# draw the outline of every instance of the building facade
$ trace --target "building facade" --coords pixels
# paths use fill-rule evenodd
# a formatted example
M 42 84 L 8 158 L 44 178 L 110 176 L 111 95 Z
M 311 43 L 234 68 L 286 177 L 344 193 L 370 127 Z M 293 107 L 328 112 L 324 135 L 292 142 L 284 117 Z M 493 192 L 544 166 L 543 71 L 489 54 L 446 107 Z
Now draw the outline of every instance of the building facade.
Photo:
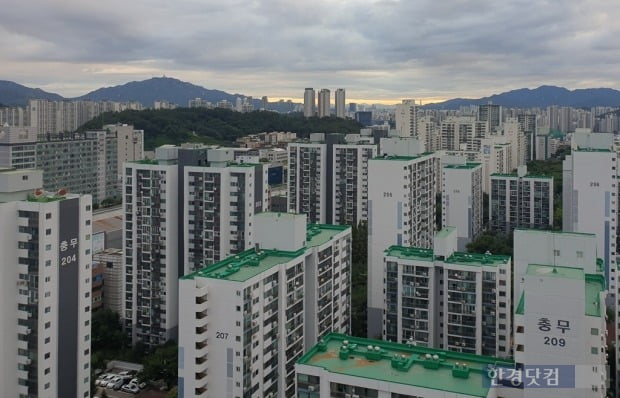
M 318 118 L 329 117 L 331 114 L 331 94 L 329 89 L 321 89 L 318 93 Z
M 384 272 L 383 251 L 393 245 L 412 246 L 424 248 L 432 248 L 435 231 L 436 194 L 438 190 L 438 178 L 440 171 L 440 159 L 433 154 L 426 153 L 416 156 L 383 156 L 369 160 L 368 176 L 369 186 L 368 219 L 368 337 L 381 336 L 384 300 L 382 295 Z
M 26 168 L 35 168 L 36 164 L 36 132 L 32 129 L 25 127 L 14 127 L 0 126 L 0 167 L 5 168 L 25 169 Z
M 412 341 L 422 346 L 496 357 L 508 357 L 511 352 L 511 261 L 510 256 L 456 252 L 457 234 L 454 228 L 447 227 L 437 234 L 434 249 L 422 249 L 413 247 L 391 246 L 385 253 L 385 277 L 384 290 L 385 310 L 383 318 L 383 338 L 390 341 L 403 342 Z
M 458 235 L 458 250 L 464 251 L 467 244 L 473 240 L 482 231 L 483 221 L 483 203 L 482 164 L 473 162 L 458 162 L 460 163 L 445 164 L 442 168 L 442 227 L 451 226 L 456 227 Z
M 335 103 L 336 117 L 341 118 L 345 118 L 346 114 L 345 103 L 346 102 L 345 95 L 345 89 L 340 88 L 335 91 Z
M 519 168 L 518 174 L 491 174 L 491 191 L 489 199 L 489 222 L 491 230 L 509 234 L 516 228 L 543 229 L 551 229 L 553 225 L 553 177 L 543 176 L 527 175 L 526 168 Z
M 98 264 L 102 268 L 103 276 L 103 308 L 113 311 L 123 317 L 123 287 L 124 283 L 123 264 L 123 250 L 115 248 L 108 248 L 93 255 L 93 263 Z
M 304 107 L 303 109 L 305 117 L 311 117 L 315 116 L 316 110 L 316 97 L 315 99 L 316 93 L 313 88 L 305 88 L 304 95 Z
M 0 291 L 1 314 L 3 326 L 0 330 L 0 350 L 3 359 L 0 366 L 0 384 L 6 397 L 90 397 L 91 241 L 91 228 L 92 202 L 90 196 L 46 192 L 40 189 L 41 179 L 40 171 L 26 170 L 2 170 L 0 174 L 0 221 L 7 232 L 0 241 L 0 249 L 3 274 Z

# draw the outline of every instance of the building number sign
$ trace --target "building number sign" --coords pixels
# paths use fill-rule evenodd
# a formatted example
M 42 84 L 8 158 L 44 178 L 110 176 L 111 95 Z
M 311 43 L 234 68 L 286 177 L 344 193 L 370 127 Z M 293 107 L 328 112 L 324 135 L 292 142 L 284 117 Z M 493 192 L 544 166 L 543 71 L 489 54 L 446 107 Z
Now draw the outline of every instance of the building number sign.
M 537 324 L 539 330 L 546 333 L 551 332 L 553 328 L 560 330 L 563 336 L 567 330 L 570 330 L 570 322 L 567 320 L 557 320 L 557 322 L 554 326 L 550 319 L 544 317 L 539 319 Z M 544 344 L 553 346 L 562 347 L 567 346 L 566 339 L 562 337 L 548 336 L 544 336 Z

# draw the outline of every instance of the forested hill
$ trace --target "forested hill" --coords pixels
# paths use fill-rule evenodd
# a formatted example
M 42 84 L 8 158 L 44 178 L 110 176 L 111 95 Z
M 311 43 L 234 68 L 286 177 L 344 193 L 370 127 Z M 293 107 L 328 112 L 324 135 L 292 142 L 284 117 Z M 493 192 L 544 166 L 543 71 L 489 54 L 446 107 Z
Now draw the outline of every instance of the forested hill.
M 107 124 L 124 123 L 133 125 L 137 129 L 145 130 L 145 150 L 152 150 L 159 145 L 168 144 L 179 144 L 185 142 L 195 142 L 229 144 L 239 137 L 263 132 L 280 131 L 288 131 L 297 133 L 298 137 L 306 137 L 311 133 L 358 133 L 362 126 L 354 120 L 331 117 L 327 118 L 306 118 L 299 114 L 281 114 L 273 112 L 259 111 L 244 113 L 223 109 L 179 108 L 172 110 L 151 110 L 135 111 L 131 110 L 115 113 L 106 113 L 82 126 L 79 130 L 98 129 Z

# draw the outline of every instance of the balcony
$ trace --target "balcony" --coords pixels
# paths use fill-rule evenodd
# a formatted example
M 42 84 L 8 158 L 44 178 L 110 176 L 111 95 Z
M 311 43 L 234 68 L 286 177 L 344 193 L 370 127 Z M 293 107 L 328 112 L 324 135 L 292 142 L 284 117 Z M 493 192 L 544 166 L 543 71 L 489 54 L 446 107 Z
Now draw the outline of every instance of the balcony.
M 196 388 L 195 387 L 195 392 L 194 397 L 199 398 L 206 398 L 207 396 L 207 386 L 205 383 L 202 387 Z

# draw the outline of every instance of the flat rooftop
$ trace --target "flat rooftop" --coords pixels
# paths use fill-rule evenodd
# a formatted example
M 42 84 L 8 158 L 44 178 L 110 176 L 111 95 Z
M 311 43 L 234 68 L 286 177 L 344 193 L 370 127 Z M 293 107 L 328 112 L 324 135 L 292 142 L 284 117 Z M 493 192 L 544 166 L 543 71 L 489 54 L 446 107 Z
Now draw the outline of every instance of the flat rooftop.
M 602 292 L 606 291 L 606 283 L 603 275 L 591 274 L 584 273 L 583 269 L 579 268 L 544 265 L 530 264 L 527 269 L 526 274 L 538 276 L 549 276 L 558 278 L 562 278 L 584 280 L 585 288 L 585 296 L 584 311 L 585 315 L 599 317 L 605 314 L 605 303 L 600 300 Z M 520 298 L 515 313 L 520 315 L 524 315 L 525 305 L 525 294 L 523 293 Z
M 445 263 L 462 265 L 481 266 L 495 266 L 509 264 L 511 257 L 506 255 L 500 255 L 458 252 L 454 252 L 452 255 L 443 261 Z M 388 248 L 385 252 L 386 255 L 395 257 L 406 260 L 411 260 L 434 261 L 434 253 L 432 249 L 426 249 L 393 245 Z
M 331 240 L 335 236 L 343 231 L 344 231 L 352 227 L 344 225 L 313 224 L 309 224 L 307 227 L 307 232 L 306 243 L 307 247 L 314 247 L 319 246 L 326 243 Z
M 489 386 L 487 372 L 488 366 L 514 367 L 514 362 L 491 357 L 460 353 L 405 344 L 354 337 L 333 333 L 326 336 L 298 360 L 298 364 L 319 367 L 333 373 L 406 385 L 480 397 L 487 397 Z
M 192 279 L 199 277 L 241 282 L 248 280 L 257 275 L 268 270 L 274 266 L 288 262 L 299 257 L 303 257 L 305 250 L 301 249 L 295 252 L 282 251 L 276 250 L 261 250 L 257 252 L 252 248 L 236 255 L 231 256 L 224 260 L 213 264 L 185 276 L 180 279 Z
M 553 179 L 553 177 L 548 175 L 527 174 L 521 178 L 527 179 Z M 515 172 L 515 174 L 507 173 L 494 173 L 490 175 L 492 176 L 490 177 L 495 177 L 514 178 L 520 178 Z
M 443 166 L 443 168 L 454 169 L 472 169 L 476 168 L 482 164 L 480 163 L 474 163 L 476 162 L 468 163 L 470 162 L 463 164 L 448 164 Z
M 400 156 L 396 155 L 378 156 L 371 159 L 374 160 L 384 160 L 403 161 L 408 161 L 417 159 L 426 156 L 431 155 L 434 153 L 432 152 L 426 152 L 413 156 Z

